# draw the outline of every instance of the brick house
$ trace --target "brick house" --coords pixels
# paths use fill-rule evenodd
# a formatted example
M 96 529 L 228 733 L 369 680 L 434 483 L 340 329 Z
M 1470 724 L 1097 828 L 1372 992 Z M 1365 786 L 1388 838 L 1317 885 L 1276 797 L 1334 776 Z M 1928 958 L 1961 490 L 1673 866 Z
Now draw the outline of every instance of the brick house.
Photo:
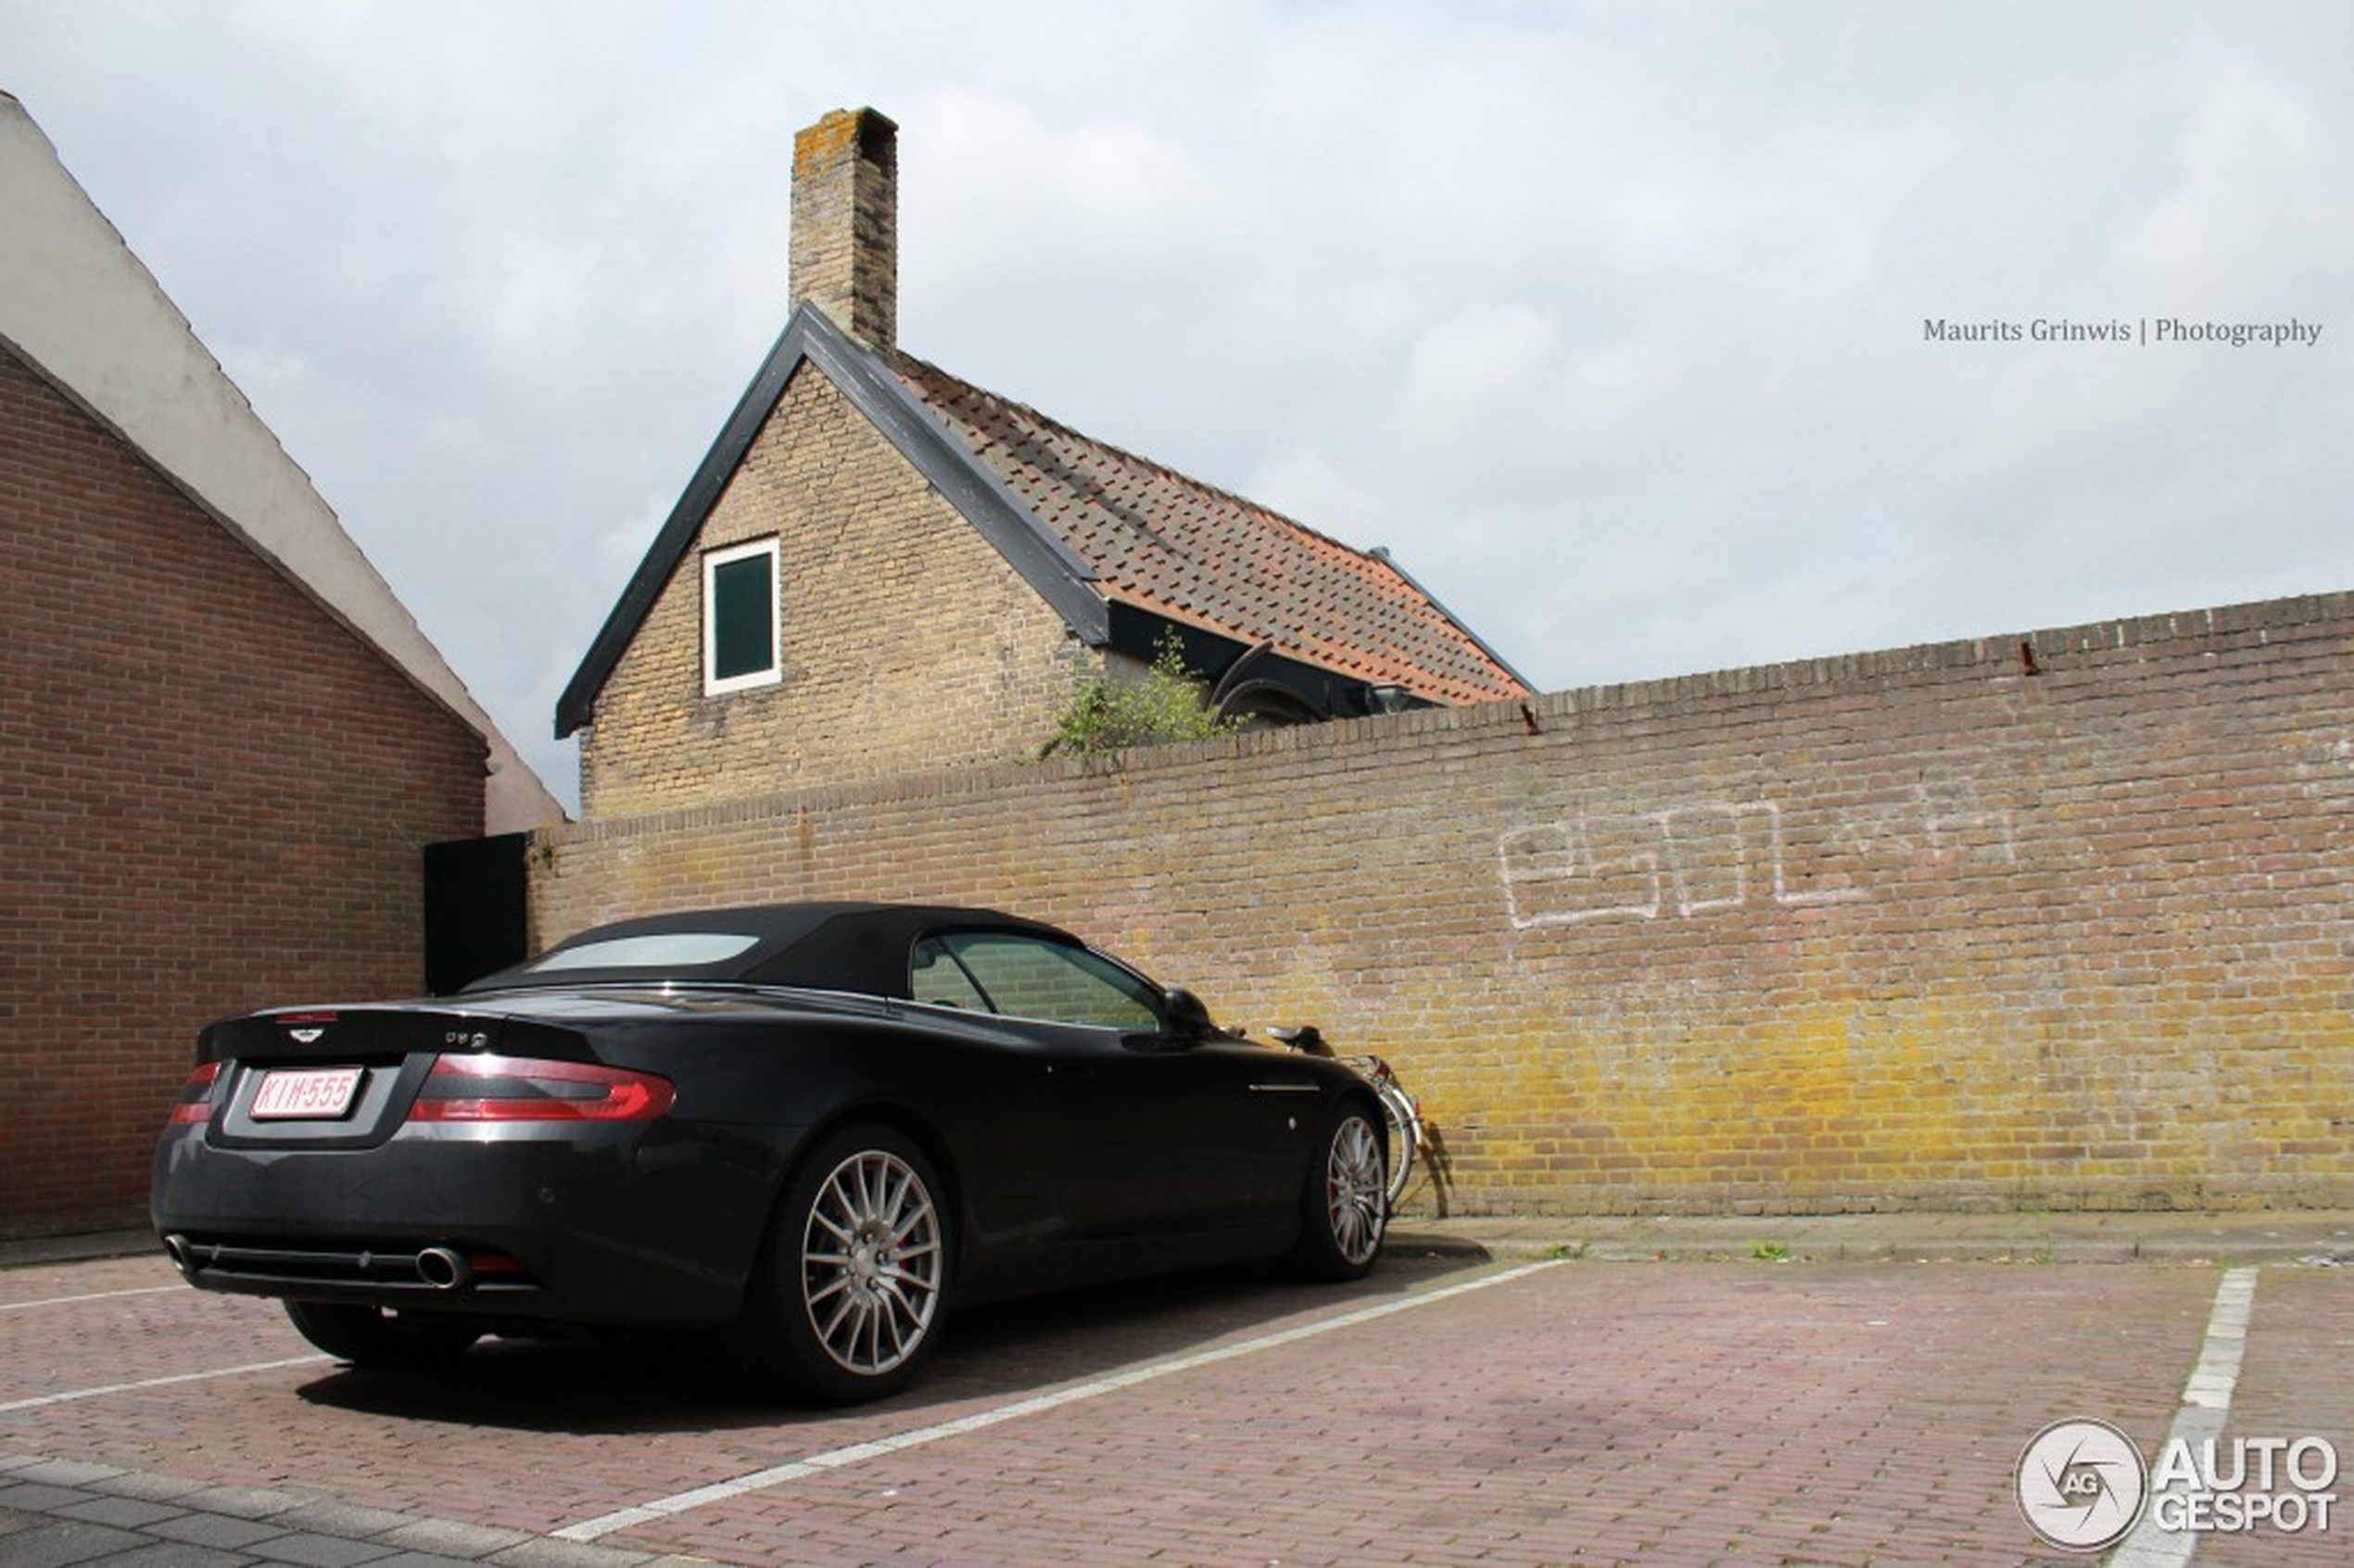
M 1171 639 L 1225 713 L 1255 724 L 1286 723 L 1528 696 L 1524 680 L 1381 551 L 1359 551 L 1249 501 L 1085 436 L 896 348 L 896 152 L 893 122 L 864 109 L 830 114 L 795 138 L 789 322 L 626 588 L 557 707 L 558 736 L 581 733 L 583 815 L 614 816 L 1035 753 L 1080 681 L 1138 672 Z
M 0 1144 L 0 1236 L 116 1225 L 142 1217 L 153 1142 L 208 1018 L 293 996 L 411 993 L 422 987 L 423 855 L 425 846 L 559 820 L 560 808 L 458 681 L 13 96 L 0 98 L 0 1075 L 8 1082 L 9 1133 Z

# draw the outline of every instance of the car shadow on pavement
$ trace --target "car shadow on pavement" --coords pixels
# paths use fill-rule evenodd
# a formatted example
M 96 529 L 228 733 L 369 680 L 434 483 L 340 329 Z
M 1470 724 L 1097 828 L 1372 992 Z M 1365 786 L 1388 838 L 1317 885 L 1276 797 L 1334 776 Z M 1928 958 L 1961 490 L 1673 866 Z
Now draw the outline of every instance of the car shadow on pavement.
M 1023 1397 L 1317 1317 L 1377 1304 L 1480 1265 L 1474 1259 L 1411 1256 L 1388 1258 L 1367 1279 L 1348 1285 L 1304 1284 L 1255 1270 L 1210 1271 L 1072 1291 L 956 1312 L 933 1358 L 911 1389 L 884 1402 L 842 1409 L 766 1397 L 750 1388 L 716 1337 L 676 1333 L 483 1342 L 450 1366 L 427 1372 L 367 1372 L 344 1365 L 305 1383 L 296 1392 L 309 1403 L 391 1419 L 525 1432 L 598 1435 L 743 1430 L 901 1414 Z

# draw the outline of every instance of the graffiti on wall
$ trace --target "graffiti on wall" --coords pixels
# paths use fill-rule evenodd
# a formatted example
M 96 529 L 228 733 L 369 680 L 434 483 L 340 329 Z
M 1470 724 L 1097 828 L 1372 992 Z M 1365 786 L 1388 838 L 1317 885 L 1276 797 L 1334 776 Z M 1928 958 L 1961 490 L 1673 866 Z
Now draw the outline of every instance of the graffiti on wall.
M 1869 867 L 1896 861 L 1934 867 L 1981 856 L 2015 864 L 2019 849 L 2009 812 L 1983 805 L 1972 785 L 1917 786 L 1905 800 L 1829 815 L 1829 829 L 1812 846 L 1794 847 L 1780 803 L 1765 799 L 1687 803 L 1649 810 L 1598 812 L 1583 805 L 1567 817 L 1511 828 L 1498 841 L 1499 873 L 1511 925 L 1516 930 L 1601 920 L 1686 918 L 1747 908 L 1801 909 L 1859 903 L 1870 897 Z
M 1985 804 L 1972 781 L 1956 780 L 1916 786 L 1904 800 L 1835 813 L 1830 838 L 1841 850 L 1859 858 L 1925 866 L 1952 865 L 1967 859 L 1983 859 L 2005 865 L 2018 864 L 2018 842 L 2010 811 Z

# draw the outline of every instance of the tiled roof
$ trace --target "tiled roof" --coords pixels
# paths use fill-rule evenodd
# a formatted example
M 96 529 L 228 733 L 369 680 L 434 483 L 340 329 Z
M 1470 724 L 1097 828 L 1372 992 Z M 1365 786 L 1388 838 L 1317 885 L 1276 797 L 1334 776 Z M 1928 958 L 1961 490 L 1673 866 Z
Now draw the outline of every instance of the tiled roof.
M 668 516 L 556 705 L 559 739 L 591 722 L 596 699 L 799 368 L 807 363 L 831 381 L 1090 645 L 1107 645 L 1117 635 L 1113 608 L 1206 629 L 1251 647 L 1268 641 L 1284 659 L 1370 686 L 1395 685 L 1436 703 L 1469 702 L 1528 695 L 1525 682 L 1383 554 L 1356 550 L 1256 504 L 1092 438 L 905 354 L 879 351 L 848 336 L 817 308 L 800 305 Z
M 1030 408 L 980 388 L 901 352 L 889 357 L 892 373 L 1096 575 L 1095 588 L 1108 598 L 1255 644 L 1271 639 L 1280 653 L 1373 684 L 1395 684 L 1432 701 L 1457 704 L 1524 695 L 1530 689 L 1509 667 L 1381 553 L 1355 550 L 1258 504 L 1070 429 Z

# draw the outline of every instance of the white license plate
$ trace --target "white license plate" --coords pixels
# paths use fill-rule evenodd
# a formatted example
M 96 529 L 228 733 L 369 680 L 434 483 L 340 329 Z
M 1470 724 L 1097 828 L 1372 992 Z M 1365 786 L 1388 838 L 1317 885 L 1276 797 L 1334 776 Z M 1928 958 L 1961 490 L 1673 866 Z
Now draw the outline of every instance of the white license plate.
M 335 1119 L 348 1113 L 362 1076 L 362 1069 L 356 1067 L 326 1069 L 279 1070 L 264 1073 L 248 1111 L 255 1119 Z

